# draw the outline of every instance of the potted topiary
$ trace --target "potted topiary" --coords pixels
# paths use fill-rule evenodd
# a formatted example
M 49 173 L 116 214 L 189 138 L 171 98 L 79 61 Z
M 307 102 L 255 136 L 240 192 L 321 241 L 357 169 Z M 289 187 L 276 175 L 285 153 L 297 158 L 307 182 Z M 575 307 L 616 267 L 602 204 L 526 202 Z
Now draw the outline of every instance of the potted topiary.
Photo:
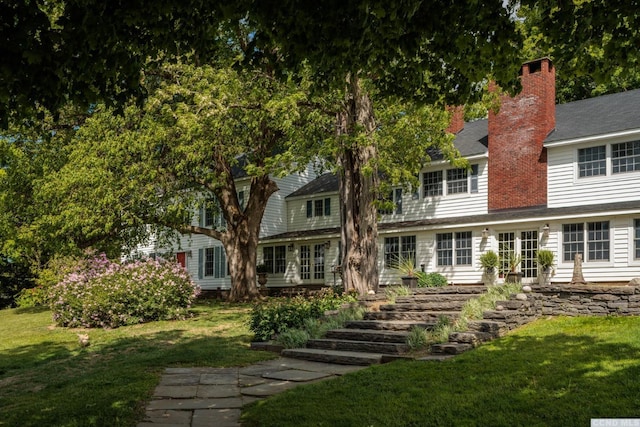
M 413 289 L 417 287 L 418 281 L 418 271 L 416 268 L 415 263 L 412 257 L 402 257 L 398 259 L 395 267 L 401 274 L 401 279 L 403 285 Z
M 508 265 L 509 271 L 507 272 L 505 280 L 510 283 L 516 283 L 521 282 L 522 278 L 522 272 L 518 271 L 518 269 L 522 261 L 521 255 L 516 253 L 514 250 L 509 250 L 505 255 L 506 264 Z
M 540 285 L 545 286 L 550 284 L 550 279 L 553 272 L 554 253 L 551 250 L 542 249 L 537 251 L 536 257 L 536 261 L 540 270 L 539 283 Z
M 266 265 L 263 263 L 256 265 L 256 269 L 258 277 L 258 282 L 260 285 L 264 287 L 266 285 L 267 281 L 268 270 Z
M 493 285 L 495 284 L 497 272 L 499 264 L 499 258 L 497 253 L 492 250 L 488 250 L 480 256 L 480 263 L 483 268 L 483 282 L 487 285 Z

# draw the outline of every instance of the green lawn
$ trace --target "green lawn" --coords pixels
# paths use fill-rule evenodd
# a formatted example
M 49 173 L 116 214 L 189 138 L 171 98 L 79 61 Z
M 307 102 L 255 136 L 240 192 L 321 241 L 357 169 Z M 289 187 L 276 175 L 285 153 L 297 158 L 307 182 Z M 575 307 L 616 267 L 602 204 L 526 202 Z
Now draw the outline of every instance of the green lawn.
M 603 318 L 567 318 L 543 319 L 519 329 L 510 335 L 445 362 L 396 362 L 360 371 L 335 380 L 299 387 L 265 401 L 258 401 L 243 411 L 243 426 L 547 426 L 588 426 L 590 418 L 640 418 L 640 318 L 607 317 Z
M 252 336 L 247 327 L 249 307 L 211 302 L 200 304 L 194 308 L 195 316 L 187 321 L 160 322 L 108 330 L 82 330 L 53 327 L 49 310 L 0 310 L 0 426 L 133 426 L 143 418 L 145 401 L 148 401 L 164 368 L 171 366 L 204 366 L 221 367 L 248 364 L 273 357 L 270 353 L 251 351 L 248 346 Z M 79 344 L 77 333 L 89 333 L 91 345 L 83 349 Z

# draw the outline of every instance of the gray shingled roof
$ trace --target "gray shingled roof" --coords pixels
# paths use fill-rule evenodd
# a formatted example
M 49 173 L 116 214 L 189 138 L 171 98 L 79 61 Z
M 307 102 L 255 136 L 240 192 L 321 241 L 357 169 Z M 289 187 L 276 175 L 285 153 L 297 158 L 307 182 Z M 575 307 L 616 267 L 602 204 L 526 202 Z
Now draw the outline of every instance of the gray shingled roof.
M 325 173 L 304 186 L 295 191 L 287 196 L 286 198 L 316 194 L 328 192 L 337 192 L 339 188 L 339 184 L 338 179 L 336 175 L 332 173 Z
M 640 129 L 640 89 L 628 91 L 564 104 L 556 105 L 556 129 L 545 139 L 545 144 L 552 144 L 560 141 L 624 131 L 634 129 Z
M 640 128 L 640 89 L 639 89 L 563 104 L 556 105 L 556 127 L 545 140 L 545 144 L 552 144 L 556 142 L 595 135 L 599 135 Z M 463 157 L 468 157 L 485 154 L 488 149 L 488 119 L 482 119 L 471 122 L 466 122 L 463 129 L 456 135 L 455 144 Z M 291 197 L 338 191 L 338 181 L 336 176 L 332 174 L 325 174 L 286 197 Z M 430 153 L 432 160 L 443 159 L 439 153 Z

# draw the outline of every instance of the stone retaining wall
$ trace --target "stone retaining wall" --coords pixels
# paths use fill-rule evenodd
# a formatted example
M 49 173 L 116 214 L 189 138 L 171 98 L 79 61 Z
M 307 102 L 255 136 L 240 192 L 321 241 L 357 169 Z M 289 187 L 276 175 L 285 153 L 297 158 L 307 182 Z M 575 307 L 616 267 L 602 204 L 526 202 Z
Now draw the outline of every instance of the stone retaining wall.
M 640 286 L 573 285 L 551 285 L 547 286 L 531 286 L 531 293 L 526 293 L 528 299 L 532 304 L 538 314 L 543 315 L 563 315 L 567 316 L 590 315 L 640 315 Z

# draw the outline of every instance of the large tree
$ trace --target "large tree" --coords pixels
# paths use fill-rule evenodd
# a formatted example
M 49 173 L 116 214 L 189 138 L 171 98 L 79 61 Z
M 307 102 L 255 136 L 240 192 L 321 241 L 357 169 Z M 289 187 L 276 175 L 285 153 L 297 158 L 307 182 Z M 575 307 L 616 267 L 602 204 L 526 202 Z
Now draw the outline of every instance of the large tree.
M 304 170 L 318 150 L 309 146 L 319 141 L 330 128 L 329 116 L 317 112 L 318 107 L 309 97 L 305 80 L 291 81 L 274 79 L 266 69 L 235 70 L 226 64 L 208 65 L 168 64 L 147 76 L 149 95 L 143 107 L 131 102 L 120 115 L 105 106 L 98 106 L 76 133 L 72 152 L 66 165 L 58 172 L 48 176 L 48 182 L 38 196 L 59 208 L 39 219 L 40 223 L 53 224 L 61 235 L 81 234 L 87 239 L 113 239 L 135 245 L 154 234 L 158 237 L 168 230 L 191 234 L 202 234 L 219 240 L 225 249 L 232 284 L 230 300 L 252 299 L 258 296 L 256 284 L 256 259 L 261 220 L 269 198 L 278 188 L 272 177 Z M 218 209 L 225 221 L 196 225 L 188 219 L 204 205 L 206 209 Z M 240 171 L 250 178 L 250 188 L 243 201 L 239 200 L 234 171 Z
M 350 2 L 332 1 L 320 2 L 278 1 L 242 2 L 238 19 L 245 19 L 255 31 L 256 52 L 268 52 L 276 49 L 288 70 L 296 70 L 303 64 L 312 70 L 312 77 L 318 90 L 342 90 L 344 94 L 342 106 L 336 113 L 335 137 L 332 143 L 333 151 L 339 167 L 342 225 L 342 268 L 345 287 L 363 293 L 378 287 L 378 244 L 376 200 L 379 183 L 380 136 L 377 132 L 380 126 L 375 114 L 375 104 L 391 98 L 422 103 L 461 103 L 479 94 L 482 80 L 490 74 L 504 86 L 510 87 L 519 66 L 513 41 L 515 31 L 510 12 L 499 2 L 475 4 L 413 1 L 393 2 L 386 1 Z

